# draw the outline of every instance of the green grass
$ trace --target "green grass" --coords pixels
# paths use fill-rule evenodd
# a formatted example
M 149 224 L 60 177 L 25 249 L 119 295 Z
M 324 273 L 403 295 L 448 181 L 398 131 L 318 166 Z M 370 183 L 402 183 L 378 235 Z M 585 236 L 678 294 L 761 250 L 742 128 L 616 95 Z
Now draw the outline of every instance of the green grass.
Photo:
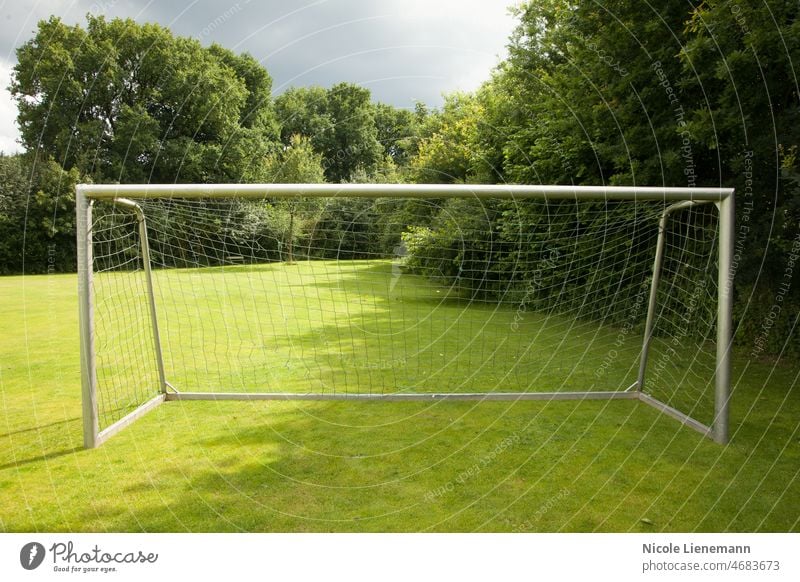
M 163 405 L 94 451 L 82 450 L 75 276 L 54 276 L 0 278 L 0 531 L 796 531 L 800 530 L 800 409 L 796 364 L 735 360 L 731 445 L 721 448 L 647 406 L 631 401 L 485 403 L 173 402 Z M 431 298 L 437 291 L 427 283 L 402 276 L 403 299 L 364 306 L 347 278 L 301 285 L 333 309 L 349 302 L 348 318 L 360 317 L 382 335 L 396 309 L 436 309 L 479 326 L 491 319 L 494 331 L 510 324 L 514 311 Z M 276 353 L 290 359 L 320 338 L 313 319 L 292 325 L 288 344 L 276 347 Z M 351 380 L 334 356 L 342 347 L 333 343 L 320 376 L 342 384 Z M 561 347 L 565 353 L 603 343 L 597 338 L 613 331 L 597 328 Z M 447 354 L 458 354 L 464 338 L 451 336 L 445 327 L 438 335 Z M 540 322 L 537 314 L 524 314 L 528 332 L 507 335 L 520 346 Z M 364 264 L 378 291 L 386 277 L 385 266 Z M 304 277 L 303 264 L 286 267 L 286 286 Z M 372 368 L 367 380 L 389 383 L 388 368 Z M 285 301 L 282 307 L 270 307 L 269 317 L 297 310 Z M 492 390 L 503 385 L 487 371 L 482 381 Z M 227 315 L 222 307 L 202 316 L 223 321 Z M 280 378 L 276 385 L 300 389 L 292 378 Z M 352 357 L 373 347 L 356 342 Z M 586 362 L 594 363 L 601 354 L 586 353 Z M 175 364 L 186 345 L 170 356 Z M 198 377 L 200 371 L 191 371 L 183 381 Z M 240 385 L 252 390 L 245 373 Z M 613 363 L 626 373 L 630 364 Z M 205 279 L 217 273 L 195 273 Z
M 524 309 L 519 303 L 471 300 L 462 290 L 437 285 L 419 276 L 404 272 L 389 261 L 306 261 L 290 265 L 272 264 L 243 267 L 162 270 L 154 273 L 168 382 L 182 391 L 295 392 L 353 393 L 623 390 L 636 381 L 641 334 L 637 329 L 621 334 L 619 328 L 555 313 L 538 313 Z M 138 274 L 111 272 L 95 277 L 98 375 L 109 399 L 100 403 L 109 424 L 158 391 L 144 279 Z M 679 378 L 682 387 L 674 396 L 653 380 L 649 386 L 664 400 L 686 409 L 698 404 L 695 416 L 711 417 L 709 381 L 713 367 L 713 350 L 709 366 L 698 365 L 697 354 L 708 356 L 708 351 L 685 347 L 662 371 L 659 383 L 671 388 Z M 655 341 L 653 362 L 660 363 L 658 345 Z
M 638 334 L 629 334 L 603 367 L 618 329 L 560 315 L 523 311 L 518 304 L 468 300 L 460 290 L 437 285 L 421 277 L 403 271 L 389 261 L 316 261 L 236 267 L 155 271 L 155 280 L 164 357 L 169 382 L 181 391 L 293 392 L 346 393 L 619 390 L 630 386 L 636 378 L 636 358 L 641 342 Z M 158 382 L 144 279 L 141 273 L 108 272 L 95 277 L 97 360 L 102 427 L 109 425 L 158 392 Z M 682 369 L 692 359 L 687 351 L 685 358 L 672 358 Z

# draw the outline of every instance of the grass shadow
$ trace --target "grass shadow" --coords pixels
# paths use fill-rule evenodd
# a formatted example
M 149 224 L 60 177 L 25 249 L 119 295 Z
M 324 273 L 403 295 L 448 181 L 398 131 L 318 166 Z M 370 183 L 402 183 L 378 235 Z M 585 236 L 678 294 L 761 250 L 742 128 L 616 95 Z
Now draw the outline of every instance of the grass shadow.
M 0 464 L 0 470 L 9 469 L 40 462 L 45 462 L 69 455 L 81 452 L 83 448 L 79 448 L 66 448 L 19 460 L 15 460 L 4 464 Z

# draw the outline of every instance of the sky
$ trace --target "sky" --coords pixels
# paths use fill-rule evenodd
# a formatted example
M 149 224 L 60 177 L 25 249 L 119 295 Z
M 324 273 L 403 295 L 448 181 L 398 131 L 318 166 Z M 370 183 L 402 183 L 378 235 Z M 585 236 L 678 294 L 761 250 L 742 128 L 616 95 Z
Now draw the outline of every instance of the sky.
M 442 94 L 458 90 L 473 90 L 489 77 L 492 69 L 505 55 L 507 40 L 515 25 L 508 8 L 515 0 L 245 0 L 0 0 L 0 76 L 3 80 L 0 95 L 0 150 L 9 153 L 19 150 L 15 107 L 6 89 L 15 59 L 15 49 L 33 37 L 38 21 L 55 14 L 68 24 L 84 23 L 86 13 L 132 18 L 138 22 L 157 22 L 171 29 L 177 35 L 193 37 L 208 45 L 215 42 L 237 52 L 248 52 L 261 62 L 273 78 L 273 93 L 278 94 L 290 86 L 320 85 L 326 87 L 341 81 L 354 82 L 370 89 L 375 100 L 411 109 L 418 100 L 436 108 L 442 104 Z

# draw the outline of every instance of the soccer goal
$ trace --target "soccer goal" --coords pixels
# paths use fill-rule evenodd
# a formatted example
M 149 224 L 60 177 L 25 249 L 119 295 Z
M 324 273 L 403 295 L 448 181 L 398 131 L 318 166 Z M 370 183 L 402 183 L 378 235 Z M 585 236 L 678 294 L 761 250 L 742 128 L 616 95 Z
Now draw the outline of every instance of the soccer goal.
M 732 189 L 712 188 L 461 185 L 278 184 L 194 185 L 79 185 L 76 191 L 82 385 L 85 447 L 93 448 L 161 403 L 180 400 L 340 400 L 363 401 L 423 401 L 438 407 L 448 400 L 634 400 L 648 404 L 718 442 L 727 443 L 731 341 L 731 307 L 734 206 Z

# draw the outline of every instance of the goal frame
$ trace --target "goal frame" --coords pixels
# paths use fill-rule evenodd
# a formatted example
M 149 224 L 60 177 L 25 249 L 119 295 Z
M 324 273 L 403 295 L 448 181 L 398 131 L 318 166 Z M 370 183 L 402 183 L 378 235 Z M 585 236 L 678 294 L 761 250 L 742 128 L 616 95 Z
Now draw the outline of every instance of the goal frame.
M 734 188 L 685 187 L 510 185 L 376 184 L 149 184 L 145 185 L 79 184 L 76 188 L 76 213 L 80 350 L 84 447 L 94 448 L 160 404 L 176 400 L 372 400 L 384 401 L 479 400 L 546 400 L 629 399 L 643 402 L 722 445 L 729 441 L 729 410 L 731 370 L 734 227 Z M 249 198 L 336 197 L 400 198 L 491 198 L 590 201 L 629 200 L 671 203 L 663 211 L 659 224 L 648 305 L 637 379 L 628 389 L 617 391 L 521 392 L 465 393 L 324 394 L 306 393 L 179 392 L 168 382 L 163 363 L 145 214 L 132 198 L 227 198 L 231 197 Z M 718 284 L 714 414 L 709 426 L 645 393 L 648 360 L 657 306 L 657 294 L 664 254 L 667 222 L 672 213 L 697 205 L 714 203 L 718 211 Z M 92 206 L 95 201 L 105 201 L 129 208 L 135 215 L 138 223 L 143 265 L 160 387 L 160 393 L 108 427 L 99 429 L 94 340 L 92 222 Z

